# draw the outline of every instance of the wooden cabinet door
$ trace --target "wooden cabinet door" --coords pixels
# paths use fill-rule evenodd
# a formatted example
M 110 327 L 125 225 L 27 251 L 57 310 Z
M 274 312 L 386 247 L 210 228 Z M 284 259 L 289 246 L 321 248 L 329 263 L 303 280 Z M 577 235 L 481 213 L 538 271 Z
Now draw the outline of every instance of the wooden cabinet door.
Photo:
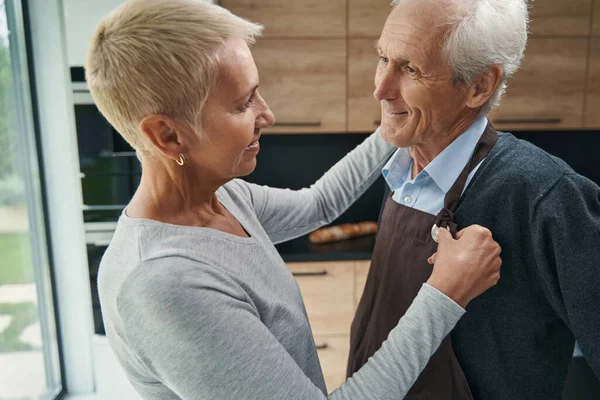
M 600 129 L 600 37 L 592 37 L 588 76 L 586 99 L 585 128 L 589 128 Z
M 592 4 L 592 0 L 552 0 L 530 1 L 530 31 L 534 36 L 541 35 L 561 36 L 568 35 L 588 35 L 590 32 L 590 15 Z
M 594 12 L 592 26 L 592 35 L 599 36 L 600 36 L 600 0 L 594 0 Z
M 265 129 L 265 133 L 303 133 L 324 132 L 341 133 L 346 130 L 346 40 L 320 39 L 287 40 L 261 39 L 252 49 L 260 76 L 260 92 L 275 114 L 276 126 Z
M 348 84 L 348 130 L 351 132 L 372 132 L 379 126 L 381 119 L 381 103 L 372 96 L 375 88 L 374 81 L 375 74 L 378 61 L 378 54 L 375 48 L 376 43 L 376 39 L 350 39 L 349 43 L 348 72 L 349 81 Z
M 349 262 L 323 262 L 289 263 L 288 267 L 294 275 L 298 283 L 303 297 L 311 327 L 314 335 L 348 335 L 353 316 L 354 308 L 354 262 Z
M 523 66 L 508 83 L 508 89 L 499 109 L 494 111 L 490 117 L 496 127 L 501 130 L 527 130 L 580 128 L 582 124 L 583 104 L 588 44 L 588 38 L 530 38 L 528 44 Z
M 342 38 L 346 37 L 346 0 L 329 0 L 325 1 L 305 0 L 222 0 L 221 5 L 237 15 L 253 22 L 261 23 L 265 28 L 263 37 L 272 38 L 296 38 L 333 37 Z
M 349 335 L 327 336 L 321 336 L 315 335 L 315 343 L 317 347 L 318 354 L 328 392 L 330 393 L 344 383 L 346 379 L 347 362 L 349 353 L 350 342 Z
M 387 17 L 391 10 L 391 0 L 349 0 L 349 24 L 348 29 L 350 38 L 377 38 L 379 37 Z
M 530 1 L 529 7 L 530 15 L 530 32 L 534 35 L 572 35 L 577 36 L 590 34 L 590 14 L 593 0 L 552 0 Z M 351 38 L 379 37 L 384 24 L 391 9 L 390 0 L 349 0 L 349 34 Z M 596 6 L 596 10 L 600 7 Z
M 358 306 L 363 293 L 367 278 L 371 262 L 369 259 L 364 261 L 356 261 L 355 278 L 355 294 L 354 298 L 355 302 L 355 306 Z

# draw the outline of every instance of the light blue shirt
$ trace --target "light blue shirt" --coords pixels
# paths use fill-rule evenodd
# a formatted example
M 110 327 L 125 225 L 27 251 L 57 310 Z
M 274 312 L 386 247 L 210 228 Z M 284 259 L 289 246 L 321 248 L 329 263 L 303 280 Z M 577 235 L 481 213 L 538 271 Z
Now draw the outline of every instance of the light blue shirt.
M 479 117 L 467 130 L 450 144 L 419 173 L 415 179 L 411 179 L 413 160 L 407 148 L 399 148 L 383 168 L 382 173 L 388 185 L 393 192 L 393 200 L 400 204 L 435 215 L 443 208 L 445 195 L 450 189 L 472 156 L 477 143 L 484 132 L 488 122 L 486 117 Z M 479 167 L 481 162 L 469 174 L 465 187 L 466 188 Z

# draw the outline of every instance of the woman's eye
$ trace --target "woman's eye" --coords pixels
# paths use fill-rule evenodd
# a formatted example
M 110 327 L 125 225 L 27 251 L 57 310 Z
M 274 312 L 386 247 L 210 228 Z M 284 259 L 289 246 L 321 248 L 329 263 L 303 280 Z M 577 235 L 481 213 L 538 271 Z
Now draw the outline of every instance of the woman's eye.
M 386 65 L 389 61 L 389 59 L 388 58 L 384 56 L 380 56 L 379 58 L 380 62 L 386 63 Z
M 244 112 L 251 107 L 254 101 L 254 96 L 252 96 L 240 109 L 241 112 Z
M 412 74 L 416 73 L 416 70 L 413 68 L 409 66 L 406 66 L 405 69 L 408 73 Z

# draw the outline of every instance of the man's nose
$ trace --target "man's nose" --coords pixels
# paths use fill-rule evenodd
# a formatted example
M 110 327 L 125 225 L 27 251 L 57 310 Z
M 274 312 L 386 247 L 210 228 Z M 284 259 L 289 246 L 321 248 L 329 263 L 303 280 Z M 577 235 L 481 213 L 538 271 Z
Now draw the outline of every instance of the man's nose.
M 373 94 L 374 98 L 380 101 L 393 99 L 397 97 L 397 85 L 398 83 L 395 78 L 393 72 L 391 68 L 383 71 L 378 72 L 375 78 L 375 89 Z

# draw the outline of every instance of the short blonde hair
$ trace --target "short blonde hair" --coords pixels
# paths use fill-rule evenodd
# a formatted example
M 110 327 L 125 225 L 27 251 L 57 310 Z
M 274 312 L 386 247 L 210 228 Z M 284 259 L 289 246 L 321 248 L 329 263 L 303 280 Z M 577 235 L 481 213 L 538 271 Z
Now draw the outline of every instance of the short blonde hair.
M 261 33 L 263 26 L 252 23 L 234 15 L 224 8 L 197 0 L 130 0 L 114 10 L 101 21 L 97 28 L 88 51 L 85 68 L 88 87 L 97 106 L 103 115 L 138 153 L 149 154 L 151 150 L 139 129 L 139 123 L 148 115 L 163 114 L 188 124 L 199 132 L 201 131 L 201 112 L 208 96 L 216 84 L 220 49 L 229 38 L 243 38 L 250 46 Z

